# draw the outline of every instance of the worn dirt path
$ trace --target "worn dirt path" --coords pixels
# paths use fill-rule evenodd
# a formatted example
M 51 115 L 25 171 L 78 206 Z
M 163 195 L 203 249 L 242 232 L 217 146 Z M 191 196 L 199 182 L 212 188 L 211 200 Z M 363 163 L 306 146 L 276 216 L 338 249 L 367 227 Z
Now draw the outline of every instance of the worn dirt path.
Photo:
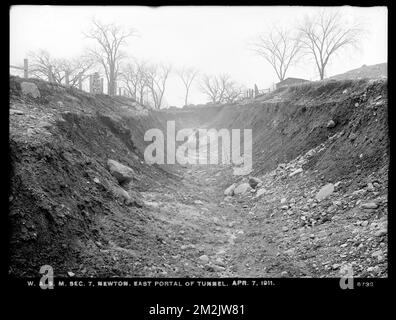
M 227 179 L 232 179 L 232 168 L 218 165 L 193 165 L 178 168 L 178 174 L 183 177 L 181 186 L 177 189 L 171 189 L 165 186 L 159 190 L 144 193 L 144 200 L 147 206 L 152 208 L 156 213 L 156 217 L 169 226 L 167 235 L 170 241 L 179 246 L 180 254 L 175 255 L 173 265 L 179 266 L 175 269 L 185 271 L 173 272 L 175 276 L 235 277 L 258 276 L 268 276 L 265 270 L 263 259 L 257 261 L 254 257 L 241 255 L 240 251 L 246 241 L 249 231 L 251 220 L 254 216 L 250 210 L 252 205 L 242 198 L 233 198 L 225 199 L 224 190 L 228 183 Z M 267 256 L 275 257 L 276 251 L 270 243 L 263 246 L 264 241 L 260 245 Z M 248 247 L 252 244 L 245 243 Z

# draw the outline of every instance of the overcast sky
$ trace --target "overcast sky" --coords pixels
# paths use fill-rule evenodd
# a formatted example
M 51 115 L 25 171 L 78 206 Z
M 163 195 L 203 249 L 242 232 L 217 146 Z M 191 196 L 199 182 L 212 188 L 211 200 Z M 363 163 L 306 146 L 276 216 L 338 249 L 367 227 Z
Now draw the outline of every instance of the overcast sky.
M 276 74 L 266 62 L 248 49 L 248 43 L 271 25 L 293 26 L 307 14 L 315 12 L 319 8 L 311 7 L 251 7 L 166 7 L 154 8 L 144 7 L 44 6 L 12 6 L 10 13 L 10 64 L 21 64 L 29 51 L 45 49 L 54 57 L 65 58 L 79 56 L 91 43 L 84 38 L 83 31 L 88 30 L 93 17 L 107 23 L 114 23 L 136 29 L 140 35 L 130 39 L 125 51 L 131 56 L 153 62 L 171 63 L 175 69 L 185 66 L 193 66 L 203 73 L 213 74 L 224 73 L 230 74 L 234 80 L 250 88 L 256 83 L 260 89 L 267 88 L 277 81 Z M 342 11 L 348 19 L 358 19 L 364 23 L 369 32 L 363 40 L 360 52 L 350 52 L 333 60 L 327 71 L 328 77 L 361 66 L 387 62 L 387 9 L 383 7 L 360 8 L 352 7 L 343 7 Z M 182 106 L 184 93 L 182 83 L 174 73 L 169 80 L 165 95 L 167 105 Z M 310 80 L 317 80 L 317 73 L 313 62 L 303 64 L 290 70 L 287 76 L 304 78 Z M 190 103 L 206 103 L 206 99 L 195 86 L 189 99 Z

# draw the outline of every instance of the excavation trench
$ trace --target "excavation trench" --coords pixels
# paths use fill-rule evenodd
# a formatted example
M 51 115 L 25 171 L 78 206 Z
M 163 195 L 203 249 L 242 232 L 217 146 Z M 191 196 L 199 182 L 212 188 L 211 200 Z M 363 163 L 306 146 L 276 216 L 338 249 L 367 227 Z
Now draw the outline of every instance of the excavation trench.
M 387 81 L 343 81 L 311 84 L 278 91 L 268 96 L 243 104 L 189 108 L 179 110 L 149 111 L 127 98 L 94 95 L 33 80 L 42 95 L 38 99 L 21 94 L 21 79 L 10 78 L 10 152 L 11 162 L 10 227 L 10 274 L 18 276 L 36 276 L 41 266 L 47 264 L 53 266 L 56 275 L 73 276 L 231 277 L 305 277 L 339 276 L 340 265 L 354 263 L 355 276 L 387 276 L 386 232 L 387 216 L 387 174 L 389 155 L 387 112 Z M 152 128 L 160 129 L 166 136 L 168 121 L 175 121 L 176 132 L 182 129 L 252 129 L 252 172 L 244 176 L 234 175 L 235 165 L 148 164 L 142 155 L 150 142 L 144 140 L 145 133 Z M 130 183 L 120 185 L 110 172 L 107 163 L 109 158 L 129 167 L 135 172 Z M 231 185 L 247 183 L 249 175 L 261 179 L 260 186 L 238 195 L 225 196 L 223 191 Z M 328 198 L 320 202 L 314 199 L 323 186 L 330 183 L 337 186 Z M 369 210 L 360 207 L 370 202 Z

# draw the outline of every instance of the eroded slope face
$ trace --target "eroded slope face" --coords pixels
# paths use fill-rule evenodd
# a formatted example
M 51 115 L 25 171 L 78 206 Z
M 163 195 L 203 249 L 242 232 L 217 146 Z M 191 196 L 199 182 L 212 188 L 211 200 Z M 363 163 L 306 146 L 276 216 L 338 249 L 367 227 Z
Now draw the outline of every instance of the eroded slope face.
M 12 169 L 11 176 L 10 217 L 11 230 L 10 241 L 11 246 L 10 251 L 11 273 L 19 275 L 38 275 L 39 266 L 46 264 L 52 265 L 56 271 L 63 274 L 72 267 L 79 271 L 83 255 L 88 254 L 100 260 L 100 247 L 97 243 L 106 243 L 110 241 L 102 231 L 102 219 L 109 217 L 114 220 L 127 220 L 128 232 L 144 235 L 131 237 L 129 245 L 144 253 L 147 247 L 153 246 L 153 254 L 158 250 L 156 225 L 147 225 L 151 215 L 142 215 L 142 201 L 139 192 L 168 181 L 170 174 L 154 166 L 147 166 L 142 156 L 144 125 L 158 126 L 158 120 L 148 114 L 147 110 L 125 98 L 110 99 L 106 96 L 93 96 L 80 91 L 65 88 L 34 80 L 25 81 L 11 77 L 10 86 L 10 153 Z M 133 178 L 128 185 L 121 185 L 109 172 L 107 162 L 111 158 L 132 168 L 134 172 Z M 33 95 L 22 91 L 24 82 L 35 86 L 40 96 Z M 114 232 L 123 233 L 124 226 Z M 128 126 L 132 120 L 138 126 Z M 111 267 L 105 266 L 104 273 Z
M 10 205 L 10 274 L 36 276 L 41 265 L 53 265 L 56 274 L 65 275 L 69 272 L 78 276 L 317 276 L 336 276 L 342 264 L 355 261 L 355 271 L 362 276 L 383 276 L 387 274 L 386 244 L 387 196 L 387 178 L 389 155 L 387 112 L 387 81 L 335 81 L 316 83 L 280 90 L 245 104 L 171 111 L 152 112 L 126 98 L 94 95 L 29 79 L 27 89 L 23 79 L 10 78 L 10 151 L 12 167 Z M 224 190 L 231 185 L 250 184 L 248 177 L 234 176 L 232 166 L 147 165 L 142 154 L 149 143 L 142 138 L 147 130 L 157 128 L 165 132 L 167 121 L 175 121 L 177 130 L 184 128 L 253 129 L 253 173 L 260 183 L 237 195 L 224 195 Z M 132 170 L 127 180 L 119 180 L 108 166 L 110 159 Z M 328 183 L 335 186 L 327 199 L 318 201 L 315 195 Z

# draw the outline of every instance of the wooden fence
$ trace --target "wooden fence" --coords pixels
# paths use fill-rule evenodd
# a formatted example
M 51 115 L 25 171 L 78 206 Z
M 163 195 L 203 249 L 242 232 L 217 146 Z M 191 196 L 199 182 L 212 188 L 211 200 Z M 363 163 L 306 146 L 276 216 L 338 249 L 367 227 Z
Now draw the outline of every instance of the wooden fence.
M 28 78 L 28 71 L 29 73 L 28 66 L 28 59 L 24 59 L 24 63 L 23 67 L 21 67 L 10 65 L 10 69 L 11 68 L 22 70 L 24 71 L 24 78 Z

